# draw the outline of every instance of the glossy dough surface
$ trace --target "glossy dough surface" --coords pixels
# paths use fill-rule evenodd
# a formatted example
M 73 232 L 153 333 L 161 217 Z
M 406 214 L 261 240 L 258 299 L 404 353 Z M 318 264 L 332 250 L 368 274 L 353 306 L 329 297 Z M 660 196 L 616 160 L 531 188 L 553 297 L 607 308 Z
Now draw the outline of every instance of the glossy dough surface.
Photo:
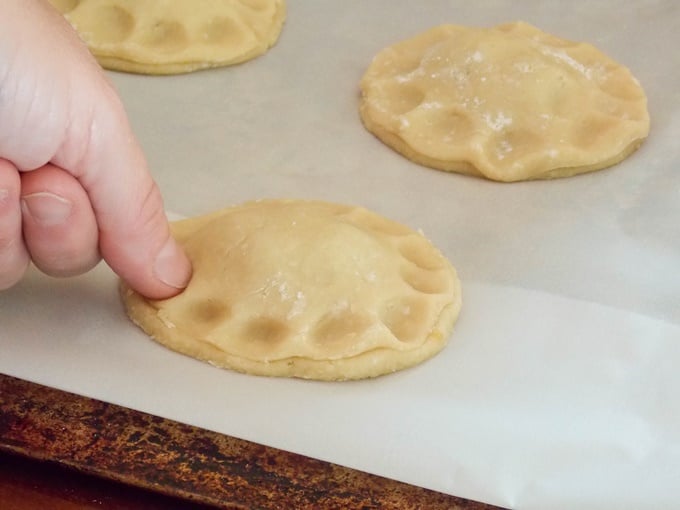
M 285 16 L 285 0 L 49 0 L 64 15 L 79 33 L 102 66 L 109 69 L 148 74 L 172 74 L 189 72 L 204 68 L 231 65 L 251 59 L 262 54 L 275 43 L 281 31 Z
M 460 282 L 452 265 L 424 236 L 407 227 L 362 208 L 315 201 L 269 200 L 252 202 L 173 224 L 173 233 L 187 251 L 195 268 L 189 287 L 180 295 L 163 301 L 149 301 L 123 286 L 121 292 L 129 317 L 157 341 L 173 349 L 219 366 L 253 374 L 331 380 L 370 378 L 415 365 L 439 352 L 446 343 L 461 306 Z
M 439 26 L 383 50 L 372 61 L 361 82 L 360 114 L 366 128 L 389 146 L 410 159 L 425 166 L 506 181 L 563 177 L 599 169 L 618 163 L 637 149 L 650 130 L 645 92 L 629 70 L 590 45 L 560 39 L 521 21 L 486 29 L 447 25 Z

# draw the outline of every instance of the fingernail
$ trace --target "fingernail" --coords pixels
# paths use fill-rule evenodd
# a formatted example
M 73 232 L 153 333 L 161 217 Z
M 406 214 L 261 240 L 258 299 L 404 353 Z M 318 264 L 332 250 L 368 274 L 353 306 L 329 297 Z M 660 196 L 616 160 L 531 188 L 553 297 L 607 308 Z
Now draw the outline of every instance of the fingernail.
M 5 201 L 6 201 L 9 196 L 9 191 L 6 189 L 0 189 L 0 204 Z
M 157 256 L 156 260 L 153 267 L 154 274 L 159 280 L 167 285 L 178 289 L 182 289 L 186 287 L 191 277 L 191 269 L 186 257 L 176 242 L 173 238 L 170 237 Z
M 73 205 L 71 202 L 62 197 L 49 192 L 39 192 L 23 196 L 21 202 L 22 211 L 32 217 L 34 221 L 40 225 L 48 227 L 61 224 L 68 218 L 71 213 Z

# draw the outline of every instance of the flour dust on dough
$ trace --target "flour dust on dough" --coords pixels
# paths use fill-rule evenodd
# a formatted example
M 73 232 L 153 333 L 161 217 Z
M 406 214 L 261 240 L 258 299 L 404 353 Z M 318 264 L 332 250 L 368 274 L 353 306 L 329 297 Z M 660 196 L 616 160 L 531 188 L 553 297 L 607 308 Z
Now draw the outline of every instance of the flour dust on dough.
M 646 96 L 640 84 L 628 69 L 589 44 L 573 42 L 553 36 L 521 21 L 485 29 L 448 25 L 439 26 L 386 48 L 377 54 L 361 80 L 360 116 L 366 128 L 393 149 L 417 163 L 437 169 L 479 176 L 498 181 L 514 181 L 563 177 L 604 168 L 618 163 L 637 149 L 650 131 Z
M 461 289 L 457 273 L 448 260 L 422 234 L 363 208 L 316 201 L 288 200 L 262 200 L 231 207 L 207 215 L 173 223 L 173 233 L 189 255 L 194 271 L 190 284 L 182 294 L 166 300 L 148 300 L 122 284 L 121 293 L 129 317 L 148 334 L 167 347 L 218 366 L 252 374 L 326 380 L 360 379 L 378 376 L 413 366 L 435 355 L 445 346 L 461 308 Z

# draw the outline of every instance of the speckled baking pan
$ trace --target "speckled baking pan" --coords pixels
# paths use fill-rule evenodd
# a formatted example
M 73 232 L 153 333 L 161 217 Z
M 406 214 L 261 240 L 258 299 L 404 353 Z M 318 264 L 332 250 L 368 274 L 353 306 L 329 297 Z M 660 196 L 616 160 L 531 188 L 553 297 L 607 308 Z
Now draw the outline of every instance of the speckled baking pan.
M 245 441 L 114 405 L 64 392 L 0 374 L 0 450 L 59 463 L 83 472 L 172 496 L 223 508 L 258 509 L 439 509 L 489 510 L 495 507 L 431 491 L 295 454 Z
M 154 77 L 112 72 L 108 75 L 119 92 L 169 211 L 185 218 L 259 198 L 305 198 L 361 206 L 423 232 L 458 269 L 463 289 L 463 309 L 447 347 L 429 362 L 389 376 L 345 384 L 254 377 L 216 368 L 165 349 L 129 322 L 118 299 L 116 277 L 102 264 L 84 277 L 52 280 L 32 270 L 20 284 L 0 294 L 0 372 L 40 384 L 446 494 L 511 508 L 675 508 L 680 500 L 680 401 L 672 392 L 680 386 L 680 229 L 680 171 L 680 53 L 667 50 L 680 45 L 680 1 L 638 0 L 622 9 L 622 1 L 466 0 L 289 0 L 287 21 L 277 45 L 260 57 L 242 65 L 177 76 Z M 375 54 L 387 46 L 442 23 L 483 27 L 522 20 L 559 37 L 588 42 L 629 68 L 645 89 L 653 128 L 638 152 L 615 167 L 572 178 L 507 185 L 423 168 L 399 156 L 363 128 L 358 110 L 360 80 Z M 242 490 L 237 476 L 228 488 L 233 495 Z M 101 437 L 91 448 L 104 446 Z

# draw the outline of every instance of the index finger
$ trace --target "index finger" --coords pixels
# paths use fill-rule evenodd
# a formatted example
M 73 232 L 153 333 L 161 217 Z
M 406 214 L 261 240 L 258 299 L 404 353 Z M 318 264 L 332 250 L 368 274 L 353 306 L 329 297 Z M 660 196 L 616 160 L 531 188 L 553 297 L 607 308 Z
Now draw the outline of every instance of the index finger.
M 105 97 L 94 109 L 84 156 L 72 169 L 89 195 L 99 228 L 99 245 L 102 256 L 112 268 L 133 288 L 147 297 L 162 298 L 175 294 L 186 286 L 191 274 L 190 264 L 186 256 L 171 235 L 159 188 L 152 178 L 142 151 L 133 134 L 122 104 L 111 88 L 103 86 L 101 92 Z M 60 163 L 57 155 L 55 162 Z
M 4 6 L 0 38 L 0 155 L 10 161 L 21 171 L 30 171 L 51 162 L 76 177 L 87 193 L 97 222 L 100 252 L 109 265 L 134 289 L 151 298 L 165 298 L 177 293 L 186 286 L 191 274 L 190 262 L 171 236 L 159 189 L 150 174 L 145 157 L 133 133 L 123 106 L 116 92 L 84 44 L 63 17 L 46 2 L 34 0 L 9 0 Z

